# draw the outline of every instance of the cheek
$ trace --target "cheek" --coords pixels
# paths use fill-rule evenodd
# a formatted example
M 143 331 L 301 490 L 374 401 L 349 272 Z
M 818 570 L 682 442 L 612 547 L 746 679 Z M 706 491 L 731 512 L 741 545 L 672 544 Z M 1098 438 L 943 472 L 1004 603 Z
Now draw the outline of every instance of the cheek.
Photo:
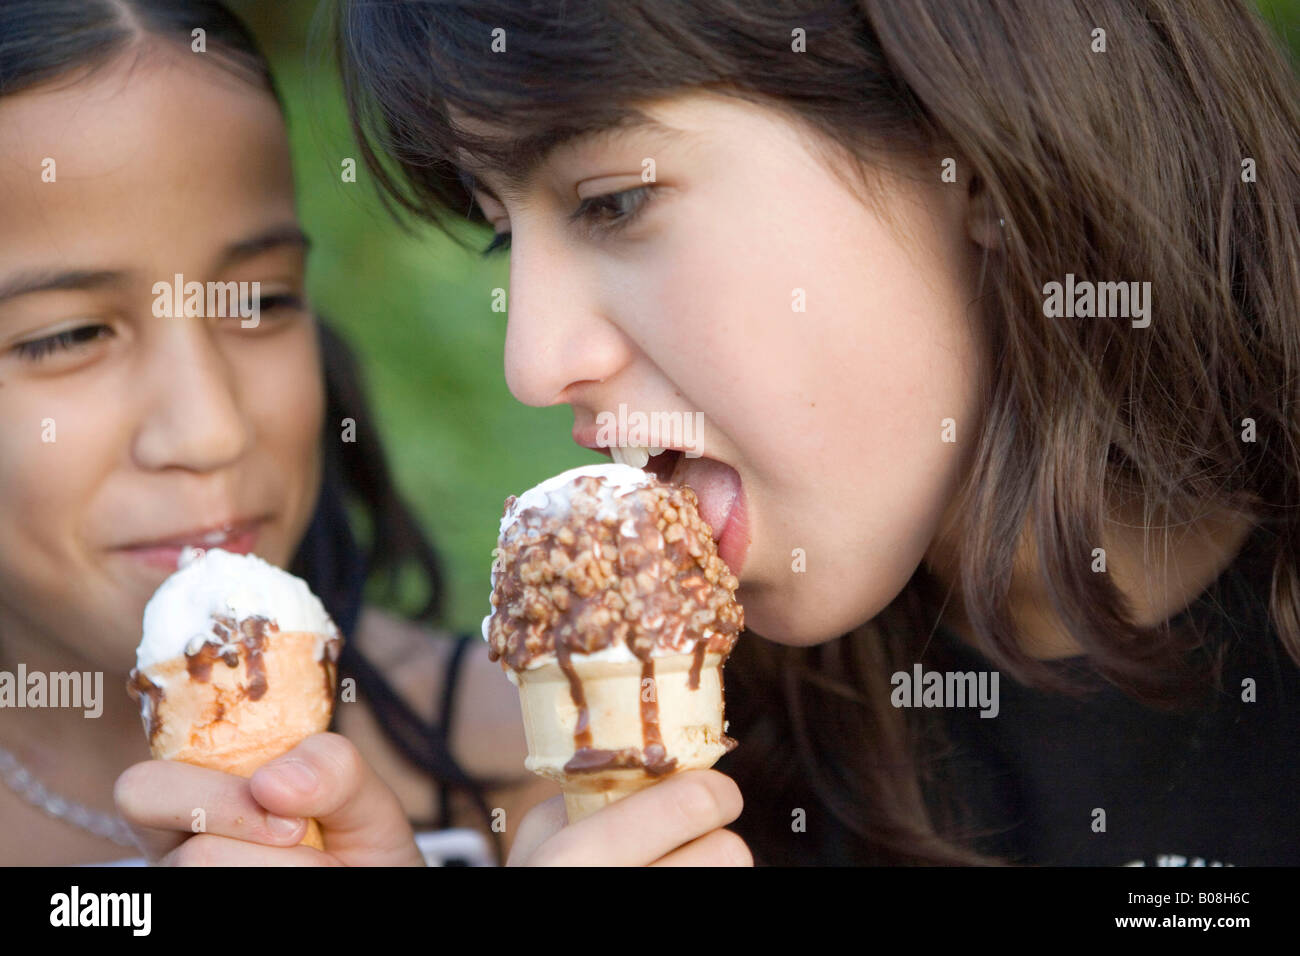
M 5 614 L 16 615 L 56 633 L 94 633 L 96 642 L 113 643 L 113 622 L 124 620 L 123 609 L 130 603 L 104 590 L 86 549 L 94 543 L 87 538 L 98 490 L 120 460 L 122 439 L 120 391 L 105 387 L 100 395 L 88 378 L 80 385 L 68 381 L 26 382 L 13 379 L 0 390 L 0 602 Z M 97 610 L 96 628 L 75 617 L 89 607 Z
M 299 457 L 317 445 L 324 412 L 323 387 L 313 351 L 305 345 L 282 351 L 277 361 L 263 363 L 245 370 L 246 388 L 258 398 L 251 405 L 253 414 L 261 426 L 259 430 L 270 437 L 269 450 L 276 457 Z
M 58 552 L 57 529 L 76 527 L 78 517 L 85 512 L 100 481 L 119 459 L 122 429 L 116 413 L 121 407 L 110 391 L 98 395 L 90 389 L 68 385 L 65 381 L 44 383 L 8 382 L 0 395 L 0 542 L 26 536 L 38 552 Z M 0 547 L 5 559 L 13 556 L 11 549 Z
M 667 272 L 657 277 L 656 308 L 685 350 L 661 342 L 662 367 L 724 434 L 744 480 L 754 536 L 744 578 L 747 614 L 755 631 L 793 644 L 828 639 L 874 616 L 897 595 L 919 564 L 959 483 L 978 426 L 977 350 L 970 334 L 964 271 L 932 222 L 921 216 L 888 225 L 832 187 L 811 182 L 785 191 L 793 203 L 732 204 L 735 216 L 713 215 L 687 225 Z M 918 236 L 931 247 L 918 250 L 899 236 Z
M 635 297 L 649 306 L 638 323 L 661 371 L 698 403 L 754 469 L 776 484 L 799 480 L 808 467 L 892 469 L 901 450 L 919 467 L 935 465 L 941 418 L 953 417 L 963 431 L 970 422 L 975 354 L 966 326 L 963 277 L 945 247 L 919 251 L 903 246 L 894 232 L 838 187 L 811 178 L 761 204 L 742 202 L 743 192 L 705 204 L 682 203 L 669 239 L 649 259 L 659 266 L 645 274 Z M 899 229 L 920 230 L 918 223 L 902 222 Z
M 321 432 L 325 411 L 324 389 L 313 328 L 305 322 L 301 328 L 277 337 L 277 341 L 253 344 L 231 359 L 238 372 L 257 439 L 258 454 L 251 470 L 261 474 L 268 486 L 276 488 L 283 510 L 274 539 L 261 542 L 257 551 L 269 560 L 289 563 L 311 518 L 321 474 Z M 337 438 L 343 428 L 340 423 L 330 423 L 327 439 Z
M 634 293 L 623 301 L 641 303 L 645 310 L 634 319 L 644 351 L 693 407 L 706 413 L 706 428 L 715 429 L 730 464 L 762 469 L 771 465 L 774 451 L 784 448 L 782 433 L 800 431 L 802 410 L 818 396 L 826 358 L 813 352 L 809 332 L 815 317 L 802 310 L 809 299 L 827 301 L 813 286 L 827 283 L 817 249 L 808 248 L 797 222 L 793 230 L 783 223 L 783 208 L 747 202 L 725 182 L 709 188 L 707 198 L 685 197 L 671 213 L 671 225 L 639 261 Z

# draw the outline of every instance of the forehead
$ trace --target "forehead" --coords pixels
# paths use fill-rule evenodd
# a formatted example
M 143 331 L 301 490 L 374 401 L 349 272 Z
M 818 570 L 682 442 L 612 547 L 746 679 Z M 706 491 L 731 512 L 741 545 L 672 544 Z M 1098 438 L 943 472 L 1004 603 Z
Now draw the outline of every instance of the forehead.
M 5 197 L 5 216 L 0 218 L 0 258 L 7 266 L 46 265 L 49 257 L 99 262 L 107 255 L 176 257 L 228 238 L 216 231 L 246 234 L 271 218 L 292 217 L 293 195 L 287 136 L 273 97 L 193 54 L 167 53 L 147 47 L 140 57 L 123 57 L 87 78 L 40 87 L 0 99 L 0 189 Z M 53 171 L 53 183 L 42 178 L 46 170 Z
M 684 139 L 684 131 L 666 120 L 664 105 L 657 103 L 642 103 L 621 107 L 611 107 L 600 114 L 582 118 L 573 117 L 553 126 L 535 126 L 521 135 L 509 126 L 468 116 L 452 107 L 449 113 L 457 143 L 451 157 L 468 189 L 476 179 L 498 181 L 507 192 L 521 192 L 546 164 L 562 164 L 566 159 L 582 152 L 618 148 L 627 143 L 650 144 L 674 142 Z

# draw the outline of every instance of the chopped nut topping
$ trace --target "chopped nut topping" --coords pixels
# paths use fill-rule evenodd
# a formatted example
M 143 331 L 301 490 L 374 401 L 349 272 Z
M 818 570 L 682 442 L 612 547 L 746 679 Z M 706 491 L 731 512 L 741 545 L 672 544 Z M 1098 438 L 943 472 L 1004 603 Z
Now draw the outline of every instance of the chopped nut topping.
M 590 653 L 621 643 L 644 661 L 656 650 L 689 653 L 703 639 L 709 652 L 728 656 L 743 626 L 743 610 L 733 596 L 739 582 L 717 553 L 708 524 L 699 517 L 697 499 L 692 489 L 669 485 L 652 478 L 649 484 L 618 496 L 616 516 L 602 502 L 598 477 L 577 477 L 566 515 L 532 508 L 519 514 L 500 542 L 501 571 L 495 574 L 489 635 L 489 656 L 521 671 L 537 656 L 554 652 L 559 640 L 573 652 Z M 517 499 L 509 497 L 506 509 Z

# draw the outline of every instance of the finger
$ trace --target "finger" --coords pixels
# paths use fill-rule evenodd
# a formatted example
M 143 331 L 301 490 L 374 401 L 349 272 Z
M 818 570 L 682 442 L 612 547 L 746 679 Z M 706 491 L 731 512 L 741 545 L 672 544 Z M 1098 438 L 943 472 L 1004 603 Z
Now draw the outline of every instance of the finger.
M 248 782 L 254 799 L 274 815 L 289 817 L 315 817 L 322 827 L 328 852 L 347 862 L 349 856 L 370 865 L 425 865 L 415 844 L 413 831 L 396 796 L 362 758 L 353 743 L 337 733 L 319 733 L 309 737 L 286 754 L 259 769 Z
M 267 847 L 227 837 L 207 833 L 192 836 L 162 858 L 159 865 L 189 867 L 216 866 L 245 866 L 266 867 L 289 866 L 342 866 L 340 862 L 328 854 L 307 846 Z
M 742 838 L 730 831 L 723 829 L 714 831 L 691 842 L 651 864 L 651 866 L 678 867 L 722 866 L 753 867 L 754 863 L 752 854 Z
M 575 824 L 563 829 L 540 846 L 529 862 L 535 865 L 571 865 L 636 866 L 647 865 L 695 839 L 734 821 L 743 809 L 743 800 L 738 787 L 731 779 L 714 770 L 694 770 L 683 772 L 616 802 Z
M 526 814 L 520 824 L 511 849 L 506 866 L 524 865 L 541 844 L 564 828 L 568 824 L 563 795 L 539 803 Z
M 217 771 L 178 762 L 151 760 L 134 765 L 122 773 L 115 783 L 114 796 L 118 811 L 128 824 L 146 859 L 155 862 L 193 836 L 199 827 L 204 832 L 272 846 L 294 846 L 306 832 L 305 819 L 285 819 L 270 813 L 252 797 L 247 780 Z

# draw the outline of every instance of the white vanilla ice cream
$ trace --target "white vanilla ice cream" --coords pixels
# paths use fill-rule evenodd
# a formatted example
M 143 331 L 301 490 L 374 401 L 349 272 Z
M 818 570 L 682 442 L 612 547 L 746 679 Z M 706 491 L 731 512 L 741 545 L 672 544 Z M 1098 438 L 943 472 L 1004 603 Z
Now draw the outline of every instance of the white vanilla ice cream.
M 219 643 L 213 628 L 214 618 L 225 617 L 241 620 L 259 615 L 273 621 L 281 632 L 303 632 L 338 638 L 338 630 L 318 598 L 303 580 L 253 555 L 239 555 L 217 548 L 204 550 L 188 548 L 181 553 L 180 568 L 163 583 L 145 607 L 142 640 L 137 650 L 137 668 L 141 671 L 164 660 L 197 651 L 203 642 Z

